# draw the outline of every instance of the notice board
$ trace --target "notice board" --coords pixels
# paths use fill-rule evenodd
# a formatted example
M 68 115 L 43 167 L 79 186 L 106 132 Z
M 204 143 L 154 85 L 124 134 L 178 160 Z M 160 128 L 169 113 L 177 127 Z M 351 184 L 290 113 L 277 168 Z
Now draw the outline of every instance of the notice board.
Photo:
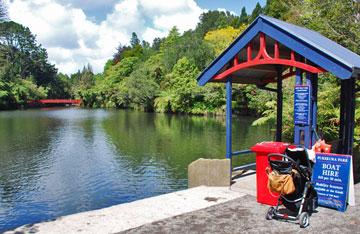
M 294 89 L 294 123 L 296 124 L 300 124 L 309 125 L 310 123 L 310 97 L 311 99 L 310 90 L 310 86 L 306 85 L 296 85 Z
M 315 188 L 318 194 L 319 205 L 336 209 L 340 211 L 345 211 L 349 200 L 349 189 L 352 188 L 351 200 L 354 196 L 353 192 L 352 163 L 352 156 L 350 155 L 331 154 L 325 153 L 317 153 L 315 158 L 316 162 L 313 169 L 313 177 L 312 181 L 314 182 Z

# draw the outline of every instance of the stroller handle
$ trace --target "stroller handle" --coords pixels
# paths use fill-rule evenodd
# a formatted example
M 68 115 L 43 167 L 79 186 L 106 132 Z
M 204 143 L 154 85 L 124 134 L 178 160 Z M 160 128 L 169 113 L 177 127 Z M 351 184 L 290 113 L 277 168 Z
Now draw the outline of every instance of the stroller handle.
M 288 160 L 293 163 L 293 165 L 299 173 L 301 173 L 304 177 L 308 178 L 308 176 L 304 174 L 303 170 L 300 168 L 296 161 L 291 158 L 288 156 L 283 154 L 275 153 L 270 153 L 272 154 L 268 154 L 268 160 L 270 164 L 271 158 L 272 157 L 276 156 L 279 157 L 286 158 Z
M 293 159 L 286 155 L 277 153 L 270 153 L 272 154 L 268 154 L 268 161 L 271 161 L 271 157 L 277 156 L 280 157 L 285 158 L 291 162 L 295 164 L 293 165 L 297 165 L 297 164 Z

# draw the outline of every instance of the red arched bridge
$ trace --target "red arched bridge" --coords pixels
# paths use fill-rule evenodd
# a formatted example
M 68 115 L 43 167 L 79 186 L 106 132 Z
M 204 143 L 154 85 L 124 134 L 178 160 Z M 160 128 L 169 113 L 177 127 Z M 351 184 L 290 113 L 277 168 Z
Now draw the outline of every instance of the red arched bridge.
M 31 106 L 47 106 L 52 105 L 57 106 L 68 105 L 72 105 L 79 106 L 81 102 L 81 100 L 77 99 L 43 99 L 39 100 L 32 100 L 28 101 L 28 105 Z

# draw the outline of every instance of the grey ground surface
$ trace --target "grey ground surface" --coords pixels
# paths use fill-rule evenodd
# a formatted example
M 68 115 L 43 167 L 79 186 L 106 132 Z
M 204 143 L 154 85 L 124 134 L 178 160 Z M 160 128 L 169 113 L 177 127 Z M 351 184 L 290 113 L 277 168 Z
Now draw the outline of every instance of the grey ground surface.
M 249 195 L 221 204 L 204 209 L 161 220 L 122 232 L 127 234 L 138 233 L 225 233 L 295 233 L 299 232 L 324 233 L 336 233 L 340 234 L 347 233 L 360 233 L 360 208 L 359 204 L 360 200 L 360 183 L 355 186 L 355 199 L 358 203 L 355 207 L 349 207 L 345 213 L 321 207 L 317 209 L 317 213 L 313 213 L 310 219 L 310 226 L 305 229 L 301 229 L 298 224 L 275 220 L 267 221 L 264 216 L 269 206 L 258 204 L 254 196 Z

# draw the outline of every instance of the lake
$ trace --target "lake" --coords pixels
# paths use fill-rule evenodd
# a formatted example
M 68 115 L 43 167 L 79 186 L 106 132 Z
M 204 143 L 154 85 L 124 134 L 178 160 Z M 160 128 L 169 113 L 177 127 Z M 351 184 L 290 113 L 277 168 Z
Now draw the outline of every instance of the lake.
M 76 108 L 64 108 L 62 109 L 50 109 L 0 112 L 0 232 L 26 224 L 52 219 L 64 215 L 106 207 L 187 188 L 187 165 L 198 158 L 225 158 L 225 117 L 212 117 L 159 114 L 120 110 L 91 110 Z M 239 116 L 233 119 L 233 150 L 247 149 L 257 142 L 274 139 L 270 126 L 252 127 L 251 123 L 254 119 Z M 233 162 L 237 165 L 254 161 L 254 155 L 239 157 Z

